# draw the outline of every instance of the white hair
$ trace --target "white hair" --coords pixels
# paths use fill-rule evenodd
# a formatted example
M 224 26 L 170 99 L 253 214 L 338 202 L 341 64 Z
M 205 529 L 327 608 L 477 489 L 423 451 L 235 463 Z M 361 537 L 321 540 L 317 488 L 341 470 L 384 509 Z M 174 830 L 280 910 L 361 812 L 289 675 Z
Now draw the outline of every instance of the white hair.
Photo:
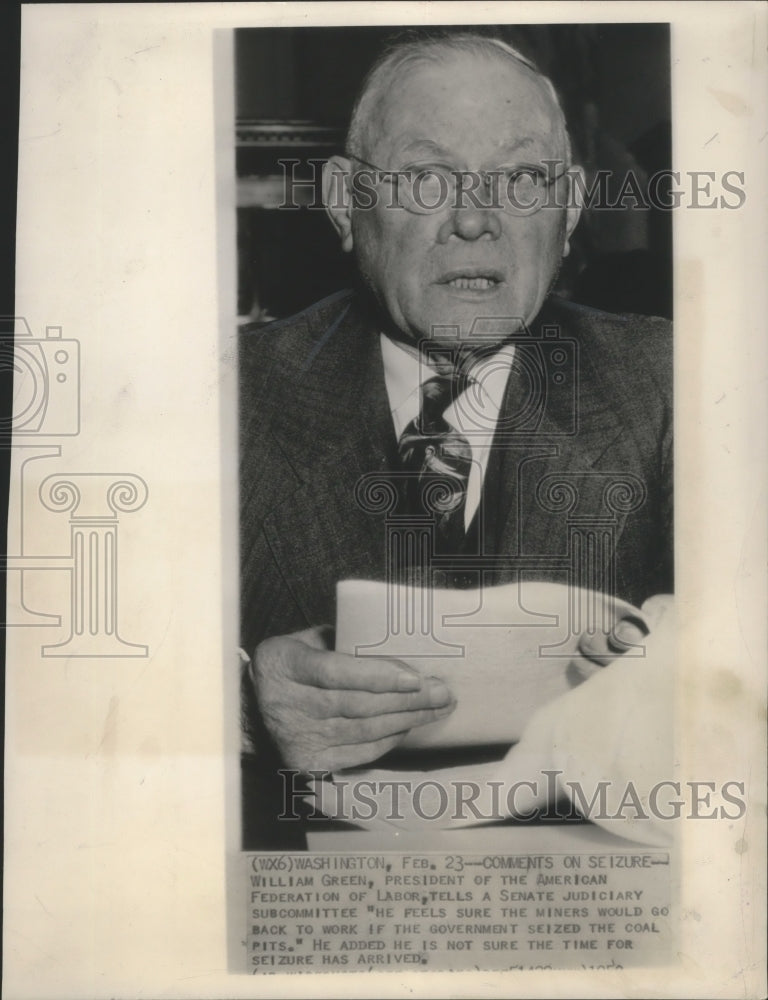
M 571 143 L 560 99 L 552 83 L 531 60 L 500 38 L 468 32 L 429 36 L 399 43 L 383 53 L 367 74 L 353 107 L 346 142 L 347 155 L 367 152 L 369 126 L 374 110 L 406 65 L 429 61 L 438 61 L 447 53 L 466 53 L 484 56 L 500 54 L 527 68 L 538 77 L 551 98 L 560 116 L 565 145 L 567 165 L 571 163 Z

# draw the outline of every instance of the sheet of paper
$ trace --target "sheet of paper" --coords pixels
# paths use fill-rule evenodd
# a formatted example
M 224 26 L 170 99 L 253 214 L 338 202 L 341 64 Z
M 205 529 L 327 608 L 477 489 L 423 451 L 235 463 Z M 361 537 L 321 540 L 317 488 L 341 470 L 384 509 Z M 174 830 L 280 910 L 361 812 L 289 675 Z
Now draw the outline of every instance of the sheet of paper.
M 311 786 L 315 804 L 326 816 L 369 830 L 442 830 L 481 826 L 513 817 L 525 822 L 543 807 L 551 812 L 550 819 L 580 815 L 617 835 L 651 845 L 670 846 L 672 835 L 667 818 L 676 795 L 665 779 L 671 768 L 672 669 L 675 655 L 675 621 L 671 604 L 656 608 L 652 631 L 645 644 L 647 656 L 640 664 L 623 657 L 598 671 L 586 681 L 533 712 L 520 741 L 499 760 L 452 767 L 418 767 L 418 751 L 410 755 L 417 763 L 410 769 L 367 768 L 336 772 L 333 782 L 316 780 Z M 556 808 L 565 800 L 574 808 Z
M 361 657 L 391 657 L 403 660 L 424 675 L 443 679 L 458 701 L 451 716 L 411 731 L 403 747 L 439 747 L 515 743 L 535 709 L 572 689 L 581 680 L 571 666 L 581 634 L 612 633 L 615 623 L 626 615 L 643 622 L 642 613 L 625 602 L 596 593 L 547 582 L 525 581 L 479 590 L 437 590 L 363 581 L 342 581 L 338 586 L 337 650 Z M 624 655 L 643 655 L 641 645 Z

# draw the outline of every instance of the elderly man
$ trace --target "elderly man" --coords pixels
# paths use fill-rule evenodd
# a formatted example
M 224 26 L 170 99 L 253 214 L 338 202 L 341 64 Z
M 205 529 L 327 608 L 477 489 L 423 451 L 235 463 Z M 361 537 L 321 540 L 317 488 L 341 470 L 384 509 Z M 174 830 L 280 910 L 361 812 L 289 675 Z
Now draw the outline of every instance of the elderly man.
M 335 621 L 335 584 L 342 578 L 388 579 L 383 517 L 360 502 L 359 486 L 369 474 L 391 475 L 402 512 L 424 513 L 412 486 L 435 474 L 447 486 L 435 512 L 435 550 L 443 556 L 440 586 L 475 586 L 526 578 L 561 580 L 569 533 L 555 485 L 566 483 L 581 520 L 611 521 L 612 549 L 592 556 L 589 586 L 611 590 L 636 604 L 671 589 L 670 340 L 665 321 L 598 313 L 549 296 L 580 212 L 564 114 L 549 80 L 505 43 L 469 34 L 401 44 L 374 66 L 353 111 L 345 155 L 331 158 L 324 174 L 325 208 L 346 252 L 354 253 L 361 287 L 333 296 L 291 319 L 245 335 L 241 351 L 242 640 L 251 660 L 244 681 L 244 716 L 255 754 L 245 758 L 246 847 L 287 847 L 285 836 L 271 831 L 265 803 L 280 765 L 301 770 L 348 767 L 376 760 L 399 743 L 405 733 L 453 711 L 453 696 L 442 682 L 424 680 L 399 661 L 355 659 L 333 651 L 329 625 Z M 612 478 L 632 501 L 604 508 Z M 488 559 L 488 572 L 464 571 L 467 555 Z M 460 415 L 471 411 L 475 423 L 463 434 Z M 610 650 L 583 648 L 597 660 Z

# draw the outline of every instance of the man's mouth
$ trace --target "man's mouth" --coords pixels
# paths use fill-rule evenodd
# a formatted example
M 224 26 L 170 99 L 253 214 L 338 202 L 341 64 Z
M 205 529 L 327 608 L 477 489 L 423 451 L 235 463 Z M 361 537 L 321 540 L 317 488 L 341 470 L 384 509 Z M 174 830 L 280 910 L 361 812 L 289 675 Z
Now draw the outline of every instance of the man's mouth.
M 493 287 L 497 282 L 492 279 L 480 277 L 476 278 L 470 278 L 462 277 L 453 279 L 446 283 L 451 287 L 463 290 L 483 290 Z
M 447 286 L 453 289 L 465 291 L 484 291 L 492 289 L 502 283 L 503 275 L 497 271 L 482 269 L 468 269 L 449 272 L 441 277 L 439 283 Z

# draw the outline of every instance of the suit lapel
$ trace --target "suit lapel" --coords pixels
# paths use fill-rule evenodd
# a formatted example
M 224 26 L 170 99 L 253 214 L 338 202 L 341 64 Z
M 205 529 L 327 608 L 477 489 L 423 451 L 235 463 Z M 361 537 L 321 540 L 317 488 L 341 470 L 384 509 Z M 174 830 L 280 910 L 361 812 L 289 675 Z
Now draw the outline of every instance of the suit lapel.
M 327 328 L 312 332 L 311 349 L 286 372 L 275 374 L 275 400 L 292 400 L 291 408 L 277 412 L 271 429 L 291 474 L 271 491 L 271 509 L 264 522 L 265 534 L 279 566 L 308 622 L 330 622 L 335 616 L 335 584 L 342 578 L 385 579 L 385 512 L 364 511 L 356 494 L 361 477 L 396 467 L 397 447 L 385 388 L 378 330 L 366 315 L 353 304 L 342 302 Z M 634 465 L 616 412 L 604 404 L 598 374 L 575 359 L 569 374 L 577 383 L 554 380 L 563 365 L 553 363 L 552 350 L 542 350 L 540 338 L 527 335 L 517 344 L 516 362 L 510 374 L 479 508 L 482 553 L 533 558 L 535 576 L 564 564 L 568 555 L 569 521 L 609 522 L 615 539 L 620 534 L 627 514 L 605 508 L 605 488 Z
M 357 495 L 359 480 L 366 474 L 386 471 L 396 446 L 385 388 L 378 332 L 358 310 L 351 306 L 330 331 L 323 331 L 309 360 L 288 373 L 291 383 L 287 394 L 282 386 L 275 398 L 292 399 L 291 409 L 272 426 L 286 460 L 293 472 L 294 490 L 281 498 L 265 519 L 265 533 L 285 579 L 289 581 L 294 597 L 309 622 L 331 621 L 336 613 L 333 598 L 337 581 L 346 577 L 383 578 L 385 563 L 384 512 L 376 514 L 362 508 Z
M 541 571 L 560 564 L 568 553 L 569 522 L 576 518 L 583 524 L 611 521 L 615 538 L 621 532 L 626 515 L 606 509 L 604 499 L 613 471 L 633 467 L 624 452 L 621 425 L 615 412 L 604 406 L 593 388 L 592 372 L 586 371 L 577 353 L 572 366 L 553 363 L 553 350 L 538 342 L 521 340 L 517 345 L 516 360 L 511 371 L 487 476 L 482 515 L 491 552 L 512 556 L 541 557 Z

